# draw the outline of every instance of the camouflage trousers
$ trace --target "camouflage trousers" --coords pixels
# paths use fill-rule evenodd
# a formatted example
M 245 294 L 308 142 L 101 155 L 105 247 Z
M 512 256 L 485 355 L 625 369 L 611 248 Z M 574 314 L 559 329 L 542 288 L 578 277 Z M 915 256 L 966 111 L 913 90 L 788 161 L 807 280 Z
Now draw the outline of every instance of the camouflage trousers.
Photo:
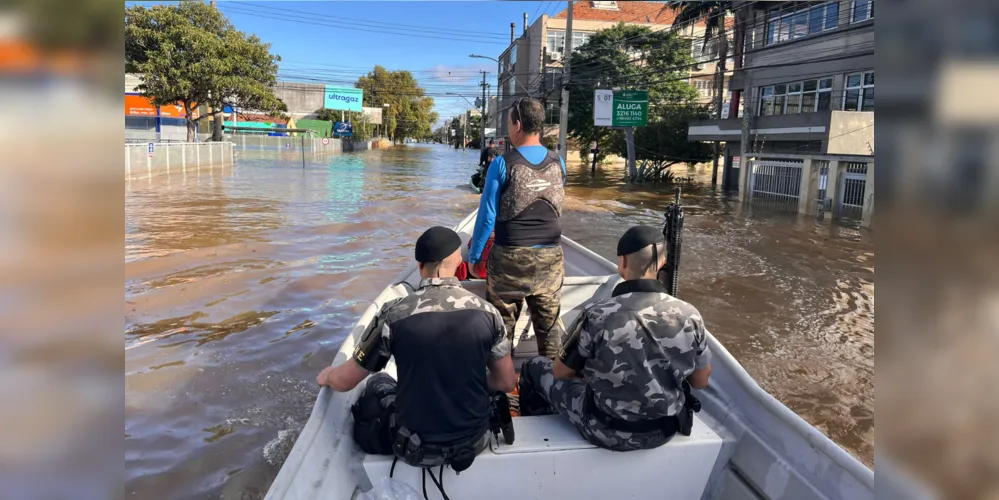
M 554 359 L 561 347 L 561 329 L 557 329 L 560 315 L 560 292 L 564 278 L 564 256 L 561 246 L 538 248 L 493 245 L 487 258 L 486 298 L 501 313 L 508 338 L 513 345 L 516 323 L 526 302 L 534 329 L 539 355 Z
M 628 451 L 656 448 L 668 442 L 674 435 L 661 432 L 639 433 L 625 432 L 608 428 L 595 418 L 587 413 L 585 397 L 587 397 L 586 382 L 581 379 L 562 381 L 556 379 L 553 372 L 553 360 L 541 357 L 536 357 L 522 364 L 519 386 L 520 409 L 523 416 L 551 413 L 551 409 L 567 418 L 586 440 L 597 446 L 616 451 Z

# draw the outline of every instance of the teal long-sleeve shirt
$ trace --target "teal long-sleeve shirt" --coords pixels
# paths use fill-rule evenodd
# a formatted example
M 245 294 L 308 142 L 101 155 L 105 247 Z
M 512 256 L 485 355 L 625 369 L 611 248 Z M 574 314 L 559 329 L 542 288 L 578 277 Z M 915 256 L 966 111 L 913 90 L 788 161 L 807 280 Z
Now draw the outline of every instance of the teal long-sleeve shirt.
M 480 199 L 480 204 L 472 238 L 472 243 L 469 253 L 469 262 L 474 265 L 480 262 L 483 250 L 495 226 L 497 211 L 500 199 L 502 187 L 506 183 L 507 170 L 503 156 L 497 156 L 488 168 L 484 187 Z M 534 146 L 524 146 L 516 149 L 526 160 L 534 164 L 542 163 L 549 150 L 540 144 Z M 563 186 L 566 175 L 566 169 L 564 160 L 560 158 L 563 175 Z

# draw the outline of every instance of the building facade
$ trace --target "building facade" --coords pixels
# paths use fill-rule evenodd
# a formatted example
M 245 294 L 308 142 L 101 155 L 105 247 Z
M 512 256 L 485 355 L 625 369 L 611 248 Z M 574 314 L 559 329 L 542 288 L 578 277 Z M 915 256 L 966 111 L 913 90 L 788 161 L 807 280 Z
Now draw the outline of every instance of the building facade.
M 528 25 L 528 13 L 524 14 L 521 36 L 515 37 L 516 24 L 511 24 L 511 43 L 499 57 L 497 87 L 498 107 L 501 112 L 505 111 L 519 98 L 528 96 L 545 100 L 547 115 L 547 123 L 556 126 L 546 130 L 546 134 L 556 134 L 559 120 L 559 98 L 564 51 L 567 42 L 574 50 L 586 43 L 598 31 L 610 28 L 619 23 L 649 27 L 652 31 L 672 28 L 676 13 L 663 2 L 578 1 L 573 3 L 573 31 L 571 40 L 566 40 L 568 10 L 564 10 L 552 17 L 543 15 Z M 691 54 L 700 64 L 692 68 L 690 83 L 697 88 L 704 103 L 712 102 L 715 95 L 715 44 L 705 47 L 703 42 L 704 22 L 698 22 L 679 28 L 681 34 L 691 38 Z M 498 135 L 507 136 L 505 119 L 498 119 Z
M 179 103 L 175 105 L 157 106 L 153 105 L 148 98 L 141 95 L 136 88 L 141 82 L 139 76 L 126 73 L 124 83 L 124 110 L 125 136 L 126 142 L 182 142 L 187 140 L 187 126 L 183 106 Z M 195 108 L 194 113 L 195 120 L 199 117 L 199 109 Z
M 734 72 L 729 86 L 743 102 L 737 116 L 691 122 L 687 139 L 700 141 L 717 140 L 726 142 L 723 185 L 726 189 L 742 191 L 747 175 L 740 170 L 741 158 L 762 154 L 798 154 L 873 155 L 874 144 L 874 0 L 836 0 L 823 2 L 741 2 L 746 16 L 743 68 Z

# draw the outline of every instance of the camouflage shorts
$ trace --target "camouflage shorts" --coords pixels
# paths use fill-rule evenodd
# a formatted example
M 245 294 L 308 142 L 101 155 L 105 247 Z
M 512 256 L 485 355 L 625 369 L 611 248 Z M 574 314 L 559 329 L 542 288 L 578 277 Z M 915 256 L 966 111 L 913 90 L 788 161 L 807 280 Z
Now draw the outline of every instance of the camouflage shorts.
M 527 303 L 537 341 L 539 354 L 551 358 L 555 357 L 561 346 L 561 331 L 558 327 L 560 312 L 560 292 L 564 278 L 564 256 L 561 246 L 538 248 L 494 245 L 490 251 L 487 262 L 487 284 L 486 299 L 498 309 L 503 318 L 508 339 L 513 342 L 516 322 L 522 312 L 523 304 Z
M 533 415 L 546 413 L 542 411 L 538 412 L 538 396 L 558 413 L 567 418 L 586 440 L 600 447 L 618 451 L 627 451 L 656 448 L 668 442 L 674 435 L 661 432 L 635 433 L 610 429 L 586 412 L 586 382 L 579 378 L 566 381 L 556 380 L 553 371 L 553 362 L 549 359 L 537 357 L 522 364 L 518 390 L 522 415 Z

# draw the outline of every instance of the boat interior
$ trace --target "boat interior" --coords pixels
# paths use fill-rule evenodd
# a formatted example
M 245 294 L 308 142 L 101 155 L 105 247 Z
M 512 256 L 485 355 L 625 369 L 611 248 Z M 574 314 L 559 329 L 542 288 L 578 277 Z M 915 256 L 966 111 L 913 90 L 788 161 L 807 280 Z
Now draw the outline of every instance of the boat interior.
M 345 394 L 322 389 L 313 414 L 268 494 L 268 498 L 305 498 L 358 499 L 389 475 L 433 499 L 511 498 L 623 499 L 628 498 L 710 499 L 848 499 L 873 498 L 873 473 L 758 387 L 713 337 L 708 340 L 715 353 L 710 387 L 696 392 L 704 408 L 696 414 L 691 436 L 676 435 L 669 443 L 655 449 L 626 452 L 609 451 L 592 445 L 561 415 L 514 417 L 515 442 L 507 445 L 501 436 L 492 437 L 488 448 L 477 456 L 472 466 L 459 474 L 448 468 L 432 470 L 444 487 L 440 489 L 419 470 L 389 456 L 366 455 L 352 443 L 350 408 L 364 384 Z M 620 280 L 612 263 L 570 240 L 564 239 L 566 275 L 562 291 L 562 322 L 568 327 L 589 303 L 606 298 Z M 344 362 L 353 350 L 354 340 L 384 302 L 408 294 L 420 281 L 414 265 L 374 301 L 341 347 L 333 364 Z M 516 367 L 537 353 L 527 314 L 522 314 L 516 329 L 514 354 Z M 474 280 L 463 283 L 466 289 L 484 297 L 485 281 Z M 475 214 L 458 226 L 459 233 L 467 243 Z M 395 377 L 394 360 L 385 370 Z

